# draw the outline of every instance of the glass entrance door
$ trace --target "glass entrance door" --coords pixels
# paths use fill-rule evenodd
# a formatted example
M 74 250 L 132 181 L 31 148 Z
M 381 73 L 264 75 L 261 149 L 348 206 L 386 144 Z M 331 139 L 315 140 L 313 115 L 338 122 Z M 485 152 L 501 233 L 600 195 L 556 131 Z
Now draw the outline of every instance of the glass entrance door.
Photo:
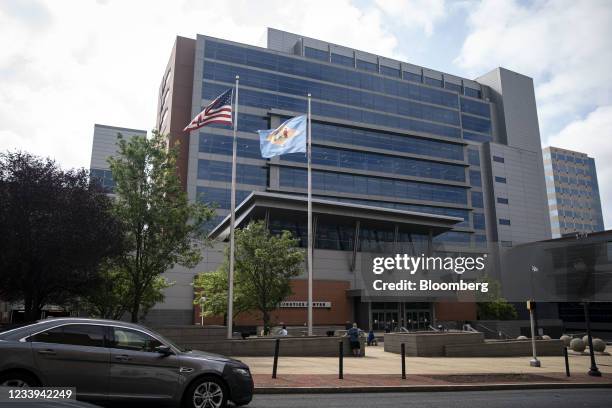
M 432 323 L 432 317 L 431 308 L 429 303 L 404 303 L 404 314 L 405 328 L 411 331 L 422 330 L 427 330 Z

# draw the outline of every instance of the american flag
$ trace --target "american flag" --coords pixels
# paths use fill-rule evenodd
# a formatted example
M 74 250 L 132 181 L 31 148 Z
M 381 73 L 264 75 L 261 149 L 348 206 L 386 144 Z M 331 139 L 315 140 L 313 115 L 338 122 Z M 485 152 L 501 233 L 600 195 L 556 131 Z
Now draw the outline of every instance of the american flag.
M 223 123 L 232 125 L 232 101 L 233 89 L 229 89 L 216 98 L 197 115 L 195 117 L 184 129 L 184 131 L 191 131 L 212 123 Z

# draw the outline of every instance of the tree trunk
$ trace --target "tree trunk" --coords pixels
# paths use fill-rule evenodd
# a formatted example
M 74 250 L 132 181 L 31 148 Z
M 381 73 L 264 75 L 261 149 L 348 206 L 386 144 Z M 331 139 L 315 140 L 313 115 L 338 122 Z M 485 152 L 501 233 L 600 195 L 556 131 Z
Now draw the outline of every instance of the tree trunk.
M 131 322 L 134 323 L 138 323 L 138 318 L 140 307 L 140 297 L 135 294 L 131 310 Z
M 37 320 L 33 317 L 34 311 L 32 295 L 26 294 L 24 300 L 24 316 L 25 322 L 31 322 L 35 320 Z
M 264 335 L 268 335 L 269 334 L 270 330 L 269 324 L 270 318 L 268 311 L 262 311 L 263 322 L 264 330 Z

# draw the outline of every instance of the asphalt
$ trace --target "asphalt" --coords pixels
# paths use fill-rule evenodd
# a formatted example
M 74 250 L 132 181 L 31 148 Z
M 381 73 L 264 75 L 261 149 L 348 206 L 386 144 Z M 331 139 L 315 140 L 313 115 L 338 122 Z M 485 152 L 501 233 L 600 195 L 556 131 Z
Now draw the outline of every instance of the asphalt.
M 608 408 L 612 406 L 612 391 L 608 389 L 575 389 L 568 388 L 559 390 L 523 390 L 446 392 L 398 393 L 322 394 L 256 395 L 248 408 L 274 408 L 278 407 L 297 408 L 325 407 L 330 408 L 392 408 L 412 406 L 422 408 L 434 407 L 471 408 L 505 408 L 532 407 L 577 408 L 604 407 Z

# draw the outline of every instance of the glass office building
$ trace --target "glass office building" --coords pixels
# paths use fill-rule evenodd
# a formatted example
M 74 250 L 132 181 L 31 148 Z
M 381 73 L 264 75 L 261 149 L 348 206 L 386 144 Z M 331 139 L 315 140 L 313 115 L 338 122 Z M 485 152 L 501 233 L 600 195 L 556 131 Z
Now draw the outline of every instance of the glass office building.
M 543 151 L 545 174 L 552 232 L 554 239 L 568 234 L 597 232 L 604 230 L 603 218 L 595 163 L 594 159 L 583 153 L 552 147 L 546 147 Z
M 304 194 L 306 186 L 305 154 L 292 154 L 268 161 L 260 158 L 257 130 L 276 126 L 288 116 L 306 112 L 306 94 L 312 93 L 313 131 L 313 193 L 321 197 L 378 206 L 456 216 L 464 219 L 460 226 L 438 238 L 468 245 L 485 241 L 482 204 L 471 200 L 482 188 L 478 151 L 470 150 L 474 165 L 468 162 L 467 140 L 491 140 L 490 103 L 482 99 L 481 87 L 471 82 L 445 84 L 442 78 L 430 78 L 422 72 L 416 76 L 400 63 L 389 66 L 359 56 L 340 58 L 335 54 L 303 45 L 303 55 L 286 55 L 275 51 L 203 39 L 202 100 L 210 100 L 233 85 L 235 76 L 240 76 L 239 116 L 238 120 L 239 142 L 238 156 L 242 159 L 238 169 L 239 200 L 254 190 Z M 210 127 L 199 130 L 199 152 L 204 153 L 198 160 L 198 193 L 204 200 L 217 202 L 221 211 L 229 208 L 227 184 L 230 176 L 231 136 L 223 129 Z
M 339 205 L 386 209 L 389 216 L 398 212 L 428 215 L 429 229 L 398 224 L 315 215 L 315 278 L 321 292 L 326 287 L 343 287 L 344 303 L 328 324 L 355 320 L 358 306 L 351 306 L 357 289 L 350 281 L 350 265 L 327 265 L 325 259 L 341 259 L 349 253 L 371 252 L 389 243 L 406 240 L 413 242 L 427 241 L 450 252 L 483 252 L 494 241 L 518 242 L 550 238 L 550 228 L 539 212 L 546 212 L 546 198 L 537 194 L 530 200 L 513 199 L 502 208 L 495 198 L 525 190 L 527 184 L 542 192 L 543 174 L 540 145 L 532 79 L 500 68 L 473 80 L 282 31 L 268 28 L 267 48 L 258 47 L 200 35 L 194 40 L 178 36 L 159 88 L 158 130 L 169 135 L 170 145 L 179 145 L 179 173 L 190 198 L 216 204 L 217 217 L 210 227 L 220 226 L 229 213 L 232 142 L 232 129 L 228 126 L 208 126 L 187 134 L 181 130 L 209 101 L 233 86 L 237 74 L 240 79 L 238 129 L 237 201 L 238 205 L 255 192 L 301 198 L 306 192 L 306 163 L 304 154 L 292 154 L 265 160 L 260 157 L 257 130 L 277 127 L 284 119 L 307 112 L 307 93 L 312 94 L 313 188 L 314 199 L 335 202 Z M 170 278 L 178 283 L 168 291 L 165 303 L 153 311 L 161 319 L 186 319 L 180 310 L 191 309 L 192 289 L 189 285 L 194 273 L 214 269 L 220 261 L 220 253 L 211 250 L 198 270 L 181 272 Z M 290 230 L 305 243 L 305 212 L 265 211 L 266 220 L 273 231 Z M 432 305 L 398 307 L 400 315 L 428 312 L 429 320 L 454 320 Z M 377 318 L 388 309 L 392 315 L 397 305 L 377 304 L 375 308 Z M 503 167 L 492 165 L 493 156 L 509 158 Z M 515 169 L 526 167 L 532 173 L 518 174 Z M 437 223 L 448 223 L 442 230 L 430 226 Z M 505 187 L 497 185 L 499 179 L 507 180 Z M 516 215 L 527 212 L 534 220 Z
M 111 193 L 114 191 L 115 185 L 107 158 L 117 155 L 117 135 L 121 134 L 124 139 L 127 140 L 134 136 L 146 136 L 148 131 L 144 130 L 98 124 L 94 124 L 94 128 L 90 168 L 91 177 L 97 179 L 102 186 Z

